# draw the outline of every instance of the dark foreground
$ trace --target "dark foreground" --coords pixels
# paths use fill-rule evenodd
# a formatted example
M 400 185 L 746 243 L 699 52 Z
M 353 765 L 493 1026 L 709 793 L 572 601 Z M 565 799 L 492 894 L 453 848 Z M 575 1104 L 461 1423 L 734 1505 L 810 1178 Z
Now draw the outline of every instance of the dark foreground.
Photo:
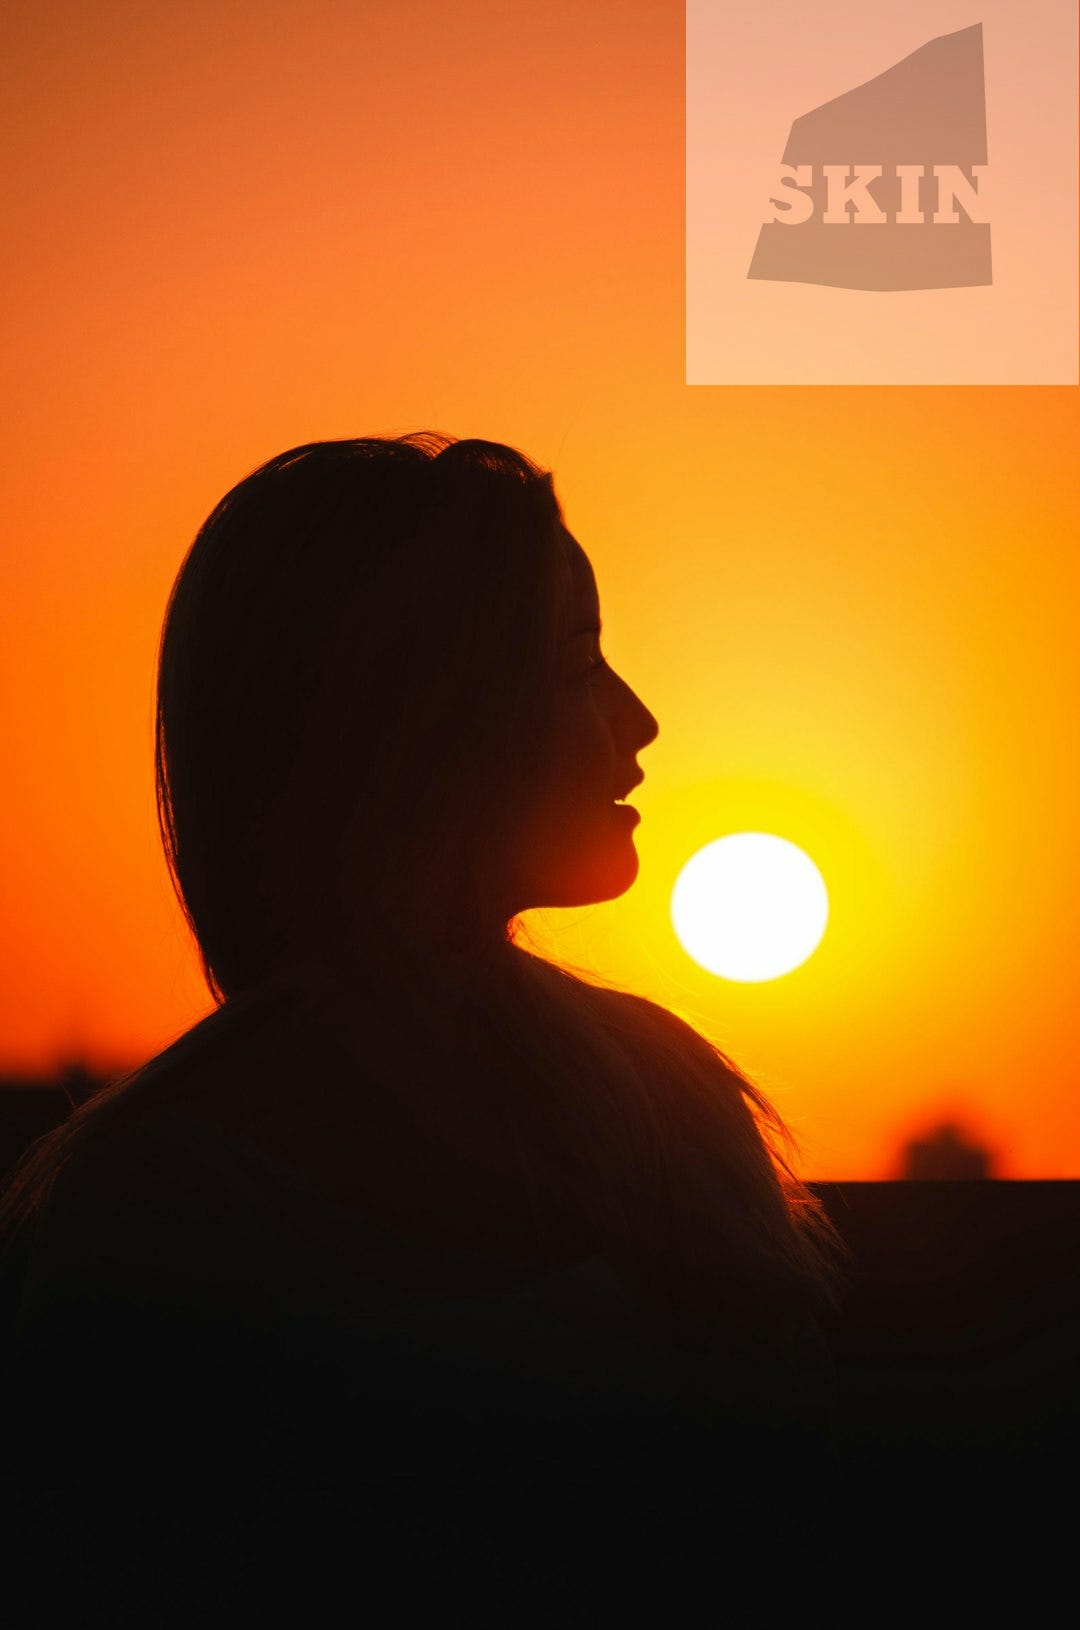
M 787 1610 L 818 1623 L 889 1623 L 916 1615 L 932 1625 L 1007 1611 L 1034 1623 L 1059 1610 L 1060 1589 L 1072 1591 L 1080 1470 L 1080 1182 L 984 1181 L 815 1184 L 852 1254 L 847 1293 L 827 1332 L 838 1368 L 838 1412 L 830 1532 L 822 1535 L 823 1557 L 793 1554 L 789 1535 L 717 1536 L 717 1556 L 744 1551 L 761 1589 L 735 1603 L 719 1569 L 713 1599 L 692 1614 L 657 1603 L 623 1604 L 614 1617 L 518 1616 L 514 1623 L 558 1630 L 575 1625 L 646 1623 L 769 1624 Z M 8 1555 L 4 1577 L 24 1580 L 13 1624 L 32 1623 L 33 1576 L 64 1567 L 42 1523 L 18 1543 L 32 1547 L 34 1563 Z M 373 1600 L 362 1570 L 352 1577 L 343 1529 L 339 1586 L 357 1592 L 343 1616 L 380 1626 L 410 1623 L 385 1596 Z M 570 1526 L 587 1549 L 604 1527 L 595 1489 Z M 819 1485 L 789 1489 L 796 1530 L 805 1510 L 807 1535 L 814 1533 Z M 694 1512 L 678 1513 L 678 1490 L 669 1490 L 655 1522 L 693 1525 Z M 7 1542 L 19 1531 L 12 1478 L 5 1477 L 3 1531 Z M 260 1599 L 257 1606 L 240 1602 L 219 1622 L 245 1624 L 274 1605 Z M 456 1616 L 447 1601 L 440 1623 L 497 1630 L 498 1618 Z M 6 1165 L 28 1134 L 15 1114 L 7 1123 Z M 413 1567 L 407 1548 L 399 1558 L 383 1558 L 387 1578 Z M 58 1385 L 80 1387 L 80 1355 L 72 1352 L 70 1372 Z M 170 1408 L 147 1377 L 147 1395 L 156 1410 Z M 4 1398 L 9 1423 L 20 1407 L 9 1385 Z M 24 1113 L 46 1117 L 51 1107 L 38 1097 Z M 400 1545 L 400 1530 L 388 1521 L 385 1547 Z M 281 1603 L 288 1617 L 304 1616 L 302 1602 Z M 451 1593 L 454 1561 L 442 1561 Z
M 1080 1182 L 972 1181 L 815 1184 L 854 1255 L 848 1295 L 830 1333 L 840 1377 L 840 1422 L 837 1509 L 844 1543 L 872 1603 L 884 1613 L 896 1602 L 934 1618 L 935 1607 L 966 1623 L 968 1612 L 1015 1609 L 1027 1616 L 1058 1609 L 1060 1589 L 1073 1598 L 1080 1500 Z

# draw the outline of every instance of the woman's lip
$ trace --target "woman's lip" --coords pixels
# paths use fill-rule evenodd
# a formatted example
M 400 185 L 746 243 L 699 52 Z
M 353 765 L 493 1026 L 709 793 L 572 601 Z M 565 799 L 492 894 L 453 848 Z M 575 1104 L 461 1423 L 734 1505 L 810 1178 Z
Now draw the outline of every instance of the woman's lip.
M 633 805 L 626 803 L 614 802 L 609 806 L 613 811 L 626 812 L 634 817 L 635 821 L 640 821 L 641 817 L 639 812 Z

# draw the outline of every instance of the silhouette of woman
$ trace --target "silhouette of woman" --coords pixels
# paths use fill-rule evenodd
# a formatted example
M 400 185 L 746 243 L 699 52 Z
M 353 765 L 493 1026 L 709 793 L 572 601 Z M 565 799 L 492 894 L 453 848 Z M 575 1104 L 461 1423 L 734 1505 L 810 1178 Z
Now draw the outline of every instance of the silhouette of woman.
M 816 1322 L 830 1295 L 834 1241 L 816 1201 L 788 1170 L 782 1122 L 752 1083 L 698 1030 L 657 1003 L 550 963 L 524 945 L 523 910 L 611 900 L 635 882 L 634 813 L 615 802 L 643 778 L 635 756 L 657 737 L 657 720 L 600 653 L 600 605 L 589 559 L 566 527 L 549 474 L 506 445 L 420 433 L 303 444 L 265 462 L 226 493 L 197 534 L 169 597 L 158 661 L 156 760 L 159 820 L 169 867 L 216 1005 L 212 1012 L 138 1070 L 101 1091 L 26 1153 L 2 1197 L 15 1335 L 10 1386 L 23 1401 L 10 1464 L 27 1623 L 233 1624 L 282 1610 L 320 1621 L 351 1599 L 378 1624 L 569 1627 L 688 1620 L 706 1588 L 730 1607 L 742 1585 L 760 1597 L 760 1567 L 805 1586 L 824 1537 L 830 1371 Z

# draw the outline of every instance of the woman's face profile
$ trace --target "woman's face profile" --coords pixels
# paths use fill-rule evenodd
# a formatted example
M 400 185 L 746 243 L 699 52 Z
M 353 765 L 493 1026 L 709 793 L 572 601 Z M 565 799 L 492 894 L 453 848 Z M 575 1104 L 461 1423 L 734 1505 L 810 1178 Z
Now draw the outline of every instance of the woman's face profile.
M 644 777 L 635 755 L 658 736 L 659 723 L 628 684 L 603 659 L 598 591 L 592 568 L 581 546 L 567 532 L 572 570 L 570 625 L 563 630 L 552 697 L 551 728 L 544 763 L 537 766 L 539 784 L 518 831 L 515 912 L 539 906 L 573 906 L 618 897 L 633 884 L 640 865 L 633 837 L 638 816 L 616 802 Z

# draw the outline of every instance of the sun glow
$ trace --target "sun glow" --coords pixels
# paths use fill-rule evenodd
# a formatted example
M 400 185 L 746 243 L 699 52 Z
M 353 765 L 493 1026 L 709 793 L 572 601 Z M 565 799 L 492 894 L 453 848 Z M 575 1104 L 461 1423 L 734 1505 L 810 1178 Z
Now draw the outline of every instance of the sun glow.
M 805 962 L 821 942 L 828 918 L 828 895 L 822 875 L 811 858 L 795 844 L 779 836 L 757 832 L 739 832 L 722 837 L 704 846 L 685 863 L 676 880 L 671 895 L 671 916 L 676 935 L 687 953 L 708 971 L 735 982 L 758 982 L 778 978 Z

